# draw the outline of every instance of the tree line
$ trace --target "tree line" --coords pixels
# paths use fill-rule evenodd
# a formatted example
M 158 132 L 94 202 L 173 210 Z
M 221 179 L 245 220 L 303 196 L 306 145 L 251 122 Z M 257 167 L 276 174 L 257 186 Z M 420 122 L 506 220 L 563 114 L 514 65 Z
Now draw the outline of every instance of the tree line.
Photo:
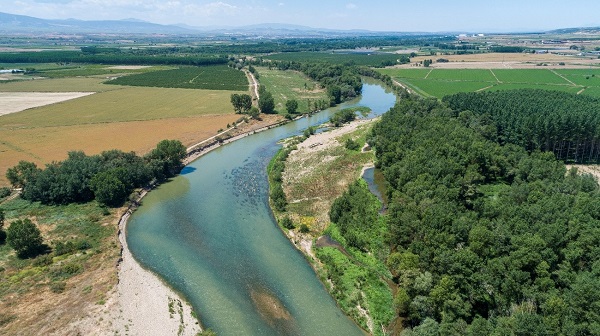
M 37 52 L 0 53 L 0 62 L 5 63 L 90 63 L 94 64 L 137 65 L 153 65 L 157 64 L 164 65 L 193 65 L 197 66 L 206 65 L 210 65 L 227 64 L 228 60 L 225 56 L 218 56 L 206 55 L 202 56 L 194 55 L 189 56 L 173 55 L 139 55 L 119 52 L 95 53 L 75 51 L 41 51 Z
M 38 201 L 44 204 L 63 204 L 87 202 L 96 199 L 99 203 L 111 206 L 119 206 L 123 204 L 134 189 L 146 186 L 151 183 L 159 183 L 178 174 L 183 167 L 182 161 L 186 155 L 186 148 L 179 140 L 163 140 L 157 144 L 156 148 L 146 155 L 141 157 L 132 152 L 127 153 L 119 150 L 113 150 L 105 151 L 100 154 L 89 156 L 80 151 L 69 152 L 66 160 L 48 164 L 44 169 L 38 168 L 34 162 L 21 161 L 15 166 L 7 170 L 6 177 L 14 187 L 22 188 L 21 198 L 32 201 Z
M 593 335 L 600 332 L 600 267 L 600 188 L 592 176 L 570 171 L 550 152 L 532 151 L 511 143 L 498 141 L 494 126 L 476 113 L 452 109 L 438 100 L 409 97 L 399 101 L 374 127 L 368 141 L 376 150 L 377 164 L 385 176 L 389 201 L 384 230 L 371 230 L 373 212 L 363 211 L 365 205 L 351 196 L 360 195 L 355 185 L 335 203 L 330 215 L 347 241 L 384 259 L 397 287 L 394 297 L 395 313 L 402 319 L 405 329 L 402 335 Z M 384 239 L 387 243 L 389 253 L 382 253 L 368 243 Z
M 559 160 L 577 163 L 600 163 L 600 116 L 597 111 L 600 106 L 600 99 L 587 96 L 556 91 L 529 89 L 518 90 L 471 93 L 460 93 L 442 98 L 450 107 L 457 111 L 468 110 L 477 115 L 478 122 L 492 125 L 496 129 L 493 138 L 501 143 L 512 143 L 523 147 L 531 152 L 537 150 L 553 152 Z

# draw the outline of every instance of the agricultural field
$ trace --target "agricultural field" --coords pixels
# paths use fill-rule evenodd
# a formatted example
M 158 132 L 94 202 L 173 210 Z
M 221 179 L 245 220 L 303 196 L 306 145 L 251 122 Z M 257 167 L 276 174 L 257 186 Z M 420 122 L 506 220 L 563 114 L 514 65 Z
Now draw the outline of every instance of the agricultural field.
M 563 91 L 590 95 L 600 97 L 600 69 L 596 68 L 580 69 L 445 69 L 433 68 L 429 69 L 419 68 L 390 68 L 377 70 L 382 73 L 390 76 L 395 80 L 407 86 L 420 95 L 441 98 L 446 95 L 462 92 L 470 92 L 490 90 L 504 90 L 528 88 L 532 88 Z
M 271 55 L 264 57 L 271 60 L 307 62 L 327 62 L 337 64 L 352 64 L 370 66 L 380 66 L 384 63 L 392 62 L 394 64 L 398 62 L 398 61 L 403 55 L 391 53 L 374 53 L 352 52 L 290 52 Z
M 248 82 L 245 74 L 241 71 L 235 70 L 223 65 L 216 66 L 190 67 L 184 67 L 168 70 L 147 72 L 139 74 L 120 77 L 110 81 L 106 84 L 152 87 L 175 88 L 215 90 L 221 90 L 244 91 L 248 89 Z
M 118 122 L 188 117 L 207 115 L 232 114 L 234 110 L 229 101 L 232 91 L 171 89 L 144 87 L 120 87 L 122 89 L 98 93 L 77 99 L 11 114 L 0 118 L 0 129 L 46 127 Z
M 70 70 L 62 66 L 49 64 L 39 67 L 45 69 L 38 74 L 57 71 L 53 78 L 40 78 L 18 81 L 0 82 L 0 110 L 8 107 L 8 97 L 19 96 L 24 103 L 43 93 L 57 95 L 78 92 L 96 92 L 80 98 L 54 103 L 47 101 L 48 105 L 27 109 L 23 111 L 0 116 L 0 185 L 6 185 L 5 170 L 15 165 L 21 160 L 33 161 L 39 166 L 66 158 L 68 151 L 82 150 L 87 154 L 94 154 L 113 148 L 144 154 L 153 148 L 162 139 L 177 139 L 188 145 L 209 138 L 239 119 L 230 103 L 230 94 L 248 92 L 248 82 L 243 72 L 222 67 L 207 67 L 195 69 L 211 69 L 204 73 L 196 73 L 197 79 L 206 80 L 205 76 L 211 75 L 212 86 L 222 84 L 219 90 L 125 86 L 103 84 L 106 79 L 106 70 L 121 74 L 136 72 L 146 74 L 172 74 L 180 81 L 182 72 L 167 70 L 163 67 L 105 66 L 94 65 Z M 219 68 L 235 75 L 228 77 L 218 76 L 223 73 L 214 69 Z M 240 88 L 240 91 L 227 91 L 222 88 Z M 167 77 L 166 83 L 175 82 Z M 73 71 L 71 78 L 66 75 Z M 37 68 L 38 64 L 29 66 Z
M 327 98 L 325 90 L 320 88 L 318 84 L 299 72 L 293 71 L 283 71 L 274 69 L 262 68 L 257 68 L 259 75 L 259 81 L 261 85 L 264 85 L 267 90 L 272 93 L 275 100 L 275 110 L 281 113 L 285 113 L 286 109 L 285 104 L 287 100 L 294 99 L 298 101 L 298 112 L 302 113 L 309 112 L 308 107 L 308 99 L 312 102 Z

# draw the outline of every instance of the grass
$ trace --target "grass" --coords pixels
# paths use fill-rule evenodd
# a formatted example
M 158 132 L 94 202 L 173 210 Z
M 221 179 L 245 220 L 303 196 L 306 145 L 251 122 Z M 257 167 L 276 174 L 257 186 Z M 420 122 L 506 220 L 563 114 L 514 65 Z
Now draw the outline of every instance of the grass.
M 248 89 L 248 82 L 245 74 L 241 71 L 233 69 L 223 65 L 217 66 L 189 67 L 182 67 L 177 69 L 147 72 L 139 74 L 120 77 L 106 83 L 108 84 L 136 86 L 153 87 L 216 90 L 245 91 Z
M 286 61 L 313 62 L 325 62 L 337 64 L 350 64 L 372 66 L 380 66 L 384 62 L 396 62 L 402 55 L 390 53 L 377 53 L 373 52 L 369 53 L 362 53 L 350 52 L 346 53 L 342 52 L 291 52 L 287 53 L 282 53 L 266 56 L 266 59 Z
M 113 266 L 119 255 L 119 247 L 116 240 L 116 228 L 113 224 L 116 220 L 116 212 L 108 213 L 96 203 L 76 204 L 65 206 L 47 206 L 18 199 L 0 205 L 6 214 L 7 222 L 29 217 L 39 228 L 46 244 L 53 248 L 57 243 L 77 240 L 88 242 L 84 249 L 71 251 L 59 256 L 52 254 L 40 256 L 33 259 L 17 259 L 12 250 L 5 245 L 0 246 L 0 280 L 0 311 L 10 312 L 10 319 L 0 324 L 0 334 L 35 334 L 51 323 L 58 327 L 62 324 L 81 318 L 95 301 L 98 294 L 92 287 L 103 291 L 113 287 L 115 283 L 116 270 Z M 52 314 L 41 314 L 46 311 L 52 311 Z M 60 321 L 55 318 L 56 314 L 61 316 Z
M 500 82 L 505 83 L 515 83 L 538 84 L 548 84 L 571 85 L 569 82 L 547 69 L 495 69 L 492 70 Z
M 297 232 L 294 239 L 304 239 L 313 240 L 322 234 L 327 234 L 345 246 L 345 241 L 334 224 L 330 225 L 328 214 L 332 202 L 346 190 L 349 184 L 356 180 L 362 167 L 373 160 L 373 153 L 346 149 L 344 145 L 347 139 L 351 139 L 363 146 L 372 124 L 363 124 L 355 130 L 337 135 L 330 134 L 336 141 L 328 141 L 318 135 L 311 136 L 307 141 L 326 144 L 301 149 L 290 154 L 285 164 L 283 183 L 288 203 L 286 213 L 275 211 L 275 215 L 282 218 L 289 215 L 297 229 L 305 225 L 310 233 Z M 315 265 L 324 282 L 330 280 L 334 284 L 329 289 L 344 312 L 367 330 L 372 326 L 374 335 L 382 335 L 381 325 L 388 326 L 394 317 L 392 292 L 384 280 L 391 277 L 384 264 L 387 246 L 381 241 L 372 241 L 373 253 L 367 253 L 346 247 L 350 255 L 345 255 L 338 249 L 329 247 L 317 248 L 315 252 L 321 263 Z M 373 320 L 372 325 L 358 307 L 368 310 L 369 317 Z M 384 222 L 382 218 L 380 224 L 384 229 Z M 379 203 L 374 196 L 373 201 Z
M 0 91 L 9 92 L 101 92 L 115 90 L 121 88 L 118 86 L 112 86 L 103 84 L 104 79 L 96 78 L 74 77 L 72 78 L 40 79 L 34 79 L 5 82 L 0 81 Z
M 420 95 L 441 98 L 446 95 L 463 92 L 487 91 L 532 88 L 563 91 L 577 93 L 584 89 L 581 94 L 600 96 L 600 69 L 495 69 L 491 70 L 479 69 L 412 69 L 403 68 L 399 69 L 381 69 L 377 71 L 389 75 L 394 79 L 407 85 Z
M 279 112 L 285 114 L 286 110 L 285 104 L 287 100 L 294 99 L 298 101 L 298 112 L 303 113 L 309 112 L 307 99 L 312 102 L 323 99 L 328 99 L 324 90 L 319 88 L 318 84 L 299 72 L 293 71 L 286 71 L 264 68 L 257 68 L 259 75 L 259 81 L 261 85 L 264 85 L 267 90 L 272 93 L 276 104 L 275 109 Z
M 118 90 L 103 92 L 81 98 L 7 115 L 0 118 L 0 128 L 23 128 L 76 125 L 144 120 L 162 119 L 217 114 L 226 114 L 235 113 L 229 101 L 231 92 L 220 91 L 129 87 Z
M 51 78 L 80 77 L 87 77 L 103 75 L 106 77 L 111 76 L 127 74 L 145 73 L 155 71 L 171 69 L 171 68 L 163 66 L 157 66 L 145 67 L 137 69 L 126 68 L 116 68 L 111 66 L 96 64 L 83 64 L 81 65 L 75 65 L 58 68 L 53 68 L 44 70 L 40 69 L 39 75 L 44 77 Z

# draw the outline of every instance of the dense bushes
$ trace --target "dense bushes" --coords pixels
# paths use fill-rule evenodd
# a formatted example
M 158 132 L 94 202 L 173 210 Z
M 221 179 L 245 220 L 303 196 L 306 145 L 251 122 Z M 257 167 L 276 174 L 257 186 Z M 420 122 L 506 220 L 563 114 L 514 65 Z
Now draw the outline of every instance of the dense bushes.
M 33 257 L 39 253 L 43 252 L 44 247 L 41 233 L 37 226 L 28 219 L 15 220 L 8 228 L 6 240 L 8 244 L 16 251 L 17 255 L 21 258 Z
M 23 187 L 22 197 L 27 200 L 36 201 L 46 204 L 65 204 L 77 202 L 85 202 L 96 199 L 101 203 L 111 206 L 118 206 L 122 204 L 133 189 L 144 186 L 154 180 L 160 182 L 177 174 L 183 166 L 182 161 L 186 154 L 186 148 L 177 140 L 163 140 L 146 157 L 139 157 L 132 152 L 128 153 L 116 150 L 106 151 L 98 155 L 88 156 L 81 152 L 70 152 L 66 160 L 49 164 L 43 170 L 38 168 L 32 163 L 23 161 L 7 171 L 7 177 L 13 185 Z
M 595 180 L 589 175 L 581 176 L 572 171 L 567 174 L 564 165 L 556 160 L 552 153 L 530 152 L 509 143 L 502 145 L 490 140 L 489 129 L 478 115 L 450 110 L 436 100 L 405 99 L 383 117 L 373 130 L 370 142 L 376 149 L 377 161 L 389 185 L 387 193 L 390 198 L 387 220 L 387 234 L 392 251 L 386 262 L 399 288 L 394 300 L 397 311 L 411 331 L 405 331 L 409 335 L 441 334 L 446 335 L 516 334 L 521 335 L 590 335 L 600 333 L 600 315 L 597 308 L 600 304 L 600 210 L 600 191 Z

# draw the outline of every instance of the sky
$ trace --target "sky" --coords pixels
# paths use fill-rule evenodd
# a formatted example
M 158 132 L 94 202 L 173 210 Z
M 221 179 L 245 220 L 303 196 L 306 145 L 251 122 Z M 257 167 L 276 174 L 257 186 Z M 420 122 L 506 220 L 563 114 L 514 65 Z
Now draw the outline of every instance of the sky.
M 133 18 L 160 24 L 185 24 L 193 26 L 239 26 L 263 23 L 280 23 L 295 24 L 319 28 L 344 29 L 363 29 L 377 31 L 441 32 L 445 31 L 484 32 L 510 32 L 535 31 L 588 26 L 600 26 L 600 1 L 594 0 L 434 0 L 425 1 L 411 0 L 373 0 L 369 1 L 347 0 L 224 0 L 220 1 L 208 0 L 0 0 L 0 12 L 32 16 L 47 19 L 116 20 Z

